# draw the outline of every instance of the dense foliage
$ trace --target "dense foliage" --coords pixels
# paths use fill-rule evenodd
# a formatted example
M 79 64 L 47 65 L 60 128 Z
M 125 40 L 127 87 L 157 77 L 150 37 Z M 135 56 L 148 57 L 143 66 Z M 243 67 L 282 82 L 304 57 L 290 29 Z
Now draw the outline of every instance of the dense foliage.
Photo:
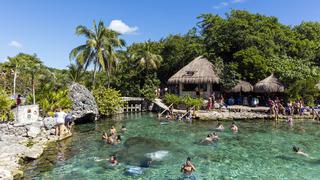
M 121 39 L 121 35 L 107 28 L 101 20 L 97 25 L 94 21 L 92 29 L 80 25 L 76 29 L 76 34 L 86 38 L 83 44 L 72 49 L 70 53 L 71 64 L 68 68 L 62 70 L 46 67 L 36 54 L 31 55 L 20 53 L 13 57 L 8 57 L 8 61 L 0 64 L 0 85 L 3 89 L 1 93 L 9 95 L 20 94 L 27 99 L 28 104 L 34 103 L 39 104 L 44 114 L 54 110 L 58 106 L 69 107 L 66 91 L 66 87 L 72 82 L 78 82 L 90 89 L 95 88 L 96 94 L 107 99 L 101 92 L 108 91 L 116 97 L 121 95 L 126 96 L 144 97 L 151 100 L 155 97 L 155 88 L 167 86 L 167 80 L 181 68 L 200 55 L 207 57 L 214 64 L 216 72 L 221 76 L 221 89 L 228 89 L 236 84 L 240 80 L 246 80 L 253 84 L 273 73 L 278 77 L 285 86 L 287 97 L 293 100 L 303 98 L 306 103 L 312 105 L 315 98 L 319 96 L 319 90 L 314 86 L 320 79 L 320 22 L 303 22 L 299 25 L 291 26 L 281 24 L 276 17 L 255 14 L 241 10 L 231 10 L 225 17 L 213 14 L 203 14 L 199 16 L 199 22 L 185 34 L 169 35 L 157 41 L 150 40 L 140 43 L 134 43 L 124 49 L 125 42 Z M 117 97 L 115 102 L 109 103 L 104 99 L 100 99 L 105 110 L 100 110 L 107 115 L 113 113 L 121 104 Z M 170 102 L 189 104 L 192 100 L 188 97 L 183 100 L 172 96 Z M 116 93 L 109 89 L 102 89 L 105 87 L 110 87 L 120 91 Z
M 172 94 L 166 94 L 164 97 L 164 101 L 167 105 L 171 105 L 172 104 L 177 107 L 179 105 L 183 105 L 188 108 L 195 107 L 196 109 L 200 109 L 200 108 L 203 104 L 203 99 L 199 98 L 193 98 L 189 96 L 179 96 Z
M 37 101 L 41 110 L 42 115 L 46 116 L 47 115 L 51 116 L 54 112 L 56 109 L 60 108 L 64 110 L 70 110 L 72 105 L 71 101 L 69 98 L 69 90 L 66 88 L 62 88 L 56 89 L 54 88 L 52 83 L 49 83 L 45 85 L 39 90 L 37 97 Z
M 106 88 L 103 86 L 99 86 L 99 87 L 93 90 L 93 95 L 99 108 L 99 113 L 104 116 L 108 116 L 116 113 L 119 112 L 119 109 L 124 106 L 124 102 L 122 100 L 120 92 L 114 89 L 110 88 Z
M 8 96 L 4 89 L 0 87 L 0 122 L 3 121 L 11 120 L 12 119 L 12 115 L 9 112 L 11 107 L 14 103 Z

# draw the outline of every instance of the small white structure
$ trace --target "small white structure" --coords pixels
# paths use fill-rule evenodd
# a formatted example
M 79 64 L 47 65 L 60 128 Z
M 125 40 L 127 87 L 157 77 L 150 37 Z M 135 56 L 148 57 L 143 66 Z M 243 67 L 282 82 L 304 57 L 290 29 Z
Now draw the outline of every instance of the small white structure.
M 39 106 L 37 105 L 27 105 L 23 106 L 19 106 L 13 109 L 12 110 L 12 111 L 14 115 L 15 121 L 20 124 L 27 124 L 32 123 L 37 121 L 39 117 Z

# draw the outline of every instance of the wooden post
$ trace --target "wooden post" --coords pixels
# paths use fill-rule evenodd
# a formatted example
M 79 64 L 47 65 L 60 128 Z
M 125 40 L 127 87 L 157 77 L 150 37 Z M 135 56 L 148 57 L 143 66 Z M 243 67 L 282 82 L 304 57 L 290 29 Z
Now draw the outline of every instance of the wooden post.
M 210 83 L 207 83 L 207 97 L 205 98 L 209 98 L 212 92 L 211 85 Z
M 182 96 L 183 84 L 181 83 L 179 83 L 179 96 Z

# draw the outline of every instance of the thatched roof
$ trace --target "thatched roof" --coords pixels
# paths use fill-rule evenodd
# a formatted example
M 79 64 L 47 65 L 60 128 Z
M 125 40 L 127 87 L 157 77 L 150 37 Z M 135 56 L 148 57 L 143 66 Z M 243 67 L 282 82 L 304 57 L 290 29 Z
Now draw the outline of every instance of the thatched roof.
M 252 92 L 253 90 L 253 86 L 248 82 L 240 80 L 232 89 L 226 91 L 229 92 L 237 93 L 240 92 Z
M 254 92 L 263 93 L 269 93 L 280 92 L 284 92 L 284 86 L 273 74 L 263 80 L 259 82 L 254 85 Z
M 175 74 L 171 77 L 169 78 L 168 83 L 171 84 L 176 84 L 180 83 L 189 84 L 212 83 L 217 83 L 219 82 L 219 78 L 215 71 L 214 72 L 214 67 L 212 63 L 210 62 L 205 58 L 201 56 L 196 58 L 187 65 L 185 66 Z

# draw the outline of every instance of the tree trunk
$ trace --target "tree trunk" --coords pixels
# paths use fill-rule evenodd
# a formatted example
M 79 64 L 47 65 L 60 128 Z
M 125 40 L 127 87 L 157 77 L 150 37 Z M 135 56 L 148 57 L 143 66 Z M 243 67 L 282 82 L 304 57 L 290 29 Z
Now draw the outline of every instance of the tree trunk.
M 13 85 L 13 94 L 15 97 L 16 93 L 16 83 L 17 73 L 15 68 L 14 72 L 14 76 Z
M 92 91 L 95 87 L 96 77 L 96 66 L 97 66 L 95 62 L 94 67 L 93 77 L 92 86 Z
M 35 76 L 36 75 L 32 74 L 32 87 L 33 101 L 34 106 L 36 104 L 35 95 Z

